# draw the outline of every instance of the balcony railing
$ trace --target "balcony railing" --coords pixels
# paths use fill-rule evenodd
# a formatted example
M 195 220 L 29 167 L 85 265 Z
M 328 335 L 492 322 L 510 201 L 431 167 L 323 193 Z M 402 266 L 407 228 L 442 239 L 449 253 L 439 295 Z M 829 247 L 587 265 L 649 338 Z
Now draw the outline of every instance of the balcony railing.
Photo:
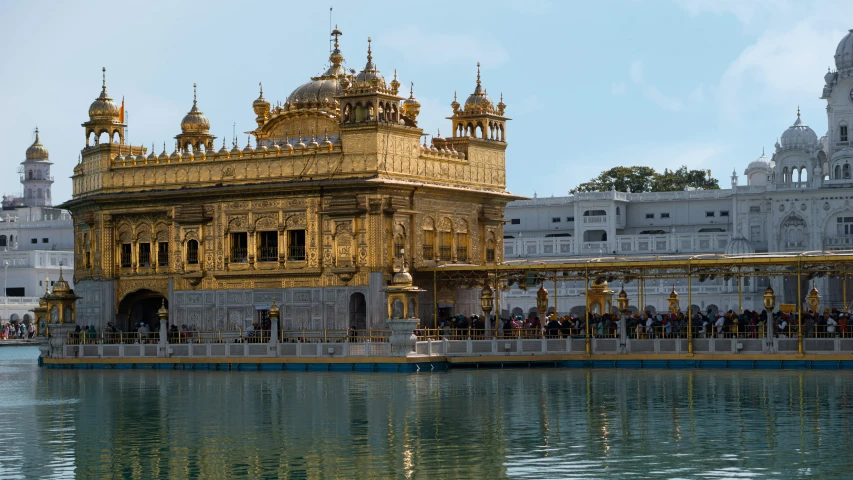
M 607 216 L 605 215 L 601 215 L 599 216 L 584 216 L 583 219 L 583 223 L 586 224 L 603 224 L 607 222 Z
M 434 249 L 433 245 L 423 245 L 423 256 L 424 260 L 433 260 L 434 258 Z
M 293 261 L 304 261 L 306 257 L 305 249 L 305 245 L 297 245 L 295 246 L 290 246 L 288 249 L 288 260 Z
M 264 262 L 270 262 L 278 260 L 278 247 L 260 247 L 258 250 L 258 260 Z
M 241 263 L 247 261 L 247 248 L 231 248 L 231 262 L 236 263 Z

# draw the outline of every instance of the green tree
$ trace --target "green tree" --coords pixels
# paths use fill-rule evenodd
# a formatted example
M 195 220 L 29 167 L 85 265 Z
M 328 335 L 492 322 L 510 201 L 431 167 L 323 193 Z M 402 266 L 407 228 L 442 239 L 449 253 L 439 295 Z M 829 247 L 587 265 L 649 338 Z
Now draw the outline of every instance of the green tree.
M 605 191 L 610 190 L 614 185 L 618 191 L 626 191 L 630 187 L 631 192 L 646 192 L 651 191 L 654 177 L 656 173 L 653 168 L 641 166 L 621 167 L 615 167 L 601 173 L 599 176 L 579 185 L 569 193 L 584 192 Z
M 680 191 L 688 187 L 707 190 L 720 189 L 718 181 L 710 176 L 710 171 L 700 170 L 688 170 L 686 166 L 682 166 L 676 170 L 665 169 L 663 173 L 657 173 L 653 168 L 641 166 L 623 167 L 619 166 L 605 171 L 587 182 L 581 183 L 569 193 L 607 191 L 615 187 L 619 191 L 627 191 L 628 187 L 633 192 L 649 192 Z
M 682 166 L 676 170 L 665 169 L 664 172 L 656 175 L 652 183 L 652 191 L 678 191 L 683 190 L 688 187 L 699 189 L 709 190 L 720 189 L 718 181 L 709 175 L 710 172 L 705 170 L 688 170 L 686 166 Z

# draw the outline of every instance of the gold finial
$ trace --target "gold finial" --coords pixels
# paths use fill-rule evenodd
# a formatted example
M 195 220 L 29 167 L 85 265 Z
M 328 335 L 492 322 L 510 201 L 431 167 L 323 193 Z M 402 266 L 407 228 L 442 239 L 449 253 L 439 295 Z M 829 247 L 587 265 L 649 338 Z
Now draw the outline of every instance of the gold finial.
M 194 92 L 194 107 L 197 103 L 197 84 L 195 83 L 193 84 Z
M 368 62 L 372 62 L 372 57 L 371 44 L 372 40 L 371 37 L 368 37 L 368 54 L 367 56 Z
M 454 102 L 458 101 L 457 100 L 457 93 L 458 92 L 454 91 Z
M 331 32 L 331 35 L 334 36 L 334 45 L 335 49 L 338 49 L 339 45 L 338 40 L 338 36 L 342 35 L 342 32 L 338 29 L 337 25 L 335 25 L 335 29 Z
M 481 84 L 480 71 L 480 66 L 481 66 L 480 62 L 477 62 L 477 85 L 479 85 Z
M 39 130 L 37 126 L 35 128 L 35 142 L 33 143 L 39 143 Z
M 800 118 L 800 107 L 798 104 L 797 113 L 797 117 Z
M 413 95 L 413 82 L 410 82 L 410 97 L 408 98 L 414 98 Z
M 263 93 L 262 82 L 259 82 L 260 96 L 262 99 L 263 97 Z
M 102 67 L 102 90 L 104 93 L 106 88 L 105 75 L 105 71 L 106 71 L 105 67 Z

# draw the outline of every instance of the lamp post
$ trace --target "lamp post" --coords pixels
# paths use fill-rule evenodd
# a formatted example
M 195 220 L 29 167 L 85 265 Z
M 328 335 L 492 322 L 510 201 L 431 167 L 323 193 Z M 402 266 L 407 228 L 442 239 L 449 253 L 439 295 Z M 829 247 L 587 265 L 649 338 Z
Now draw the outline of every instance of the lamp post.
M 485 319 L 485 323 L 486 335 L 489 336 L 490 322 L 490 315 L 494 305 L 494 293 L 487 279 L 481 293 L 481 308 L 483 311 Z M 494 331 L 497 332 L 497 325 Z
M 540 323 L 541 328 L 541 323 L 544 318 L 547 311 L 549 301 L 548 298 L 548 293 L 544 286 L 544 280 L 542 284 L 537 292 L 537 298 L 536 302 L 539 313 Z
M 278 339 L 279 321 L 280 310 L 273 298 L 273 302 L 269 310 L 269 314 L 271 327 L 269 343 L 274 345 L 278 343 Z
M 813 280 L 813 285 L 807 297 L 807 301 L 809 308 L 813 313 L 817 313 L 820 305 L 820 296 L 815 283 Z M 801 345 L 803 343 L 801 329 L 802 331 L 802 321 L 801 317 L 798 321 L 798 341 Z
M 771 286 L 768 286 L 765 291 L 763 297 L 763 303 L 768 315 L 767 316 L 768 319 L 766 328 L 767 330 L 767 337 L 768 343 L 772 343 L 773 333 L 773 320 L 772 313 L 775 306 L 775 295 L 774 291 Z
M 626 292 L 624 290 L 624 281 L 622 287 L 622 288 L 617 297 L 617 307 L 620 312 L 620 345 L 623 349 L 626 344 L 627 334 L 625 318 L 629 312 L 629 299 Z
M 679 298 L 678 294 L 675 290 L 675 285 L 673 285 L 673 289 L 669 296 L 668 300 L 669 308 L 670 313 L 674 315 L 678 312 L 679 308 Z

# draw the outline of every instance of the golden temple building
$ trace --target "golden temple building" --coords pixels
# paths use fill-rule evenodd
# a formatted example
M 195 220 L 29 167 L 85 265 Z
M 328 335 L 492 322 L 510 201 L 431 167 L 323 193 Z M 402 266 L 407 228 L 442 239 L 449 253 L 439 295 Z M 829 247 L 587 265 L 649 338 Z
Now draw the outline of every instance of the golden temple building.
M 73 174 L 73 198 L 62 206 L 73 213 L 75 238 L 74 282 L 79 299 L 76 311 L 78 323 L 102 328 L 112 320 L 125 330 L 141 321 L 156 326 L 156 313 L 165 297 L 172 324 L 195 326 L 198 330 L 237 329 L 263 319 L 273 300 L 281 306 L 282 329 L 385 328 L 385 288 L 406 262 L 418 286 L 427 290 L 420 301 L 419 318 L 433 319 L 433 276 L 418 275 L 417 268 L 445 263 L 481 265 L 502 262 L 503 213 L 506 202 L 517 198 L 506 191 L 505 170 L 506 130 L 505 103 L 493 103 L 482 86 L 478 64 L 475 88 L 462 105 L 454 99 L 450 113 L 452 137 L 433 136 L 430 143 L 419 141 L 425 132 L 418 126 L 419 104 L 411 88 L 402 95 L 396 76 L 388 83 L 373 62 L 369 43 L 366 64 L 360 72 L 346 71 L 339 43 L 340 30 L 336 29 L 327 71 L 293 90 L 284 102 L 272 104 L 261 94 L 251 103 L 256 123 L 245 146 L 219 147 L 195 96 L 171 153 L 125 144 L 123 114 L 107 92 L 106 79 L 85 123 L 86 145 Z M 456 313 L 479 313 L 479 292 L 443 291 L 439 300 L 456 306 Z

